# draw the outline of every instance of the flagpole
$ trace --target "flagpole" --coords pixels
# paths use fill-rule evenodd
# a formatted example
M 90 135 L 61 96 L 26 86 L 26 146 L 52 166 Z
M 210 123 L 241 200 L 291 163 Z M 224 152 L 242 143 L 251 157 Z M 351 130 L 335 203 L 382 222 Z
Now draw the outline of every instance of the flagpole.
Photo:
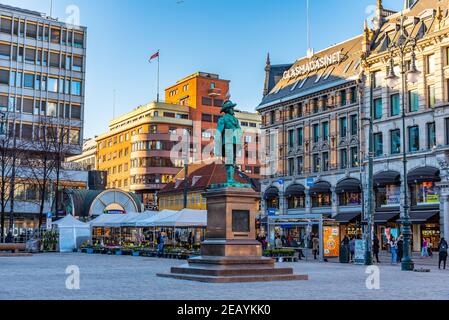
M 159 103 L 160 99 L 159 101 L 160 85 L 160 54 L 159 54 L 158 55 L 158 63 L 157 80 L 157 102 Z M 158 52 L 159 53 L 159 50 Z

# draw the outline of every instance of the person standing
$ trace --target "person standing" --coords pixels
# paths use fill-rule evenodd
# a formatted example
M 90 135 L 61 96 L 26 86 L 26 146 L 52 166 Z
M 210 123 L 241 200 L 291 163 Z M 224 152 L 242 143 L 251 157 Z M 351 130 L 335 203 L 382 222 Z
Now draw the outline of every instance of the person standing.
M 398 238 L 397 245 L 398 258 L 397 262 L 400 263 L 402 262 L 404 251 L 404 244 L 403 237 L 402 235 Z
M 317 260 L 317 256 L 319 253 L 319 238 L 318 236 L 314 236 L 313 241 L 312 239 L 313 246 L 313 250 L 314 260 Z
M 445 271 L 446 267 L 447 260 L 448 254 L 448 244 L 444 237 L 442 238 L 440 242 L 438 247 L 439 253 L 439 269 L 441 269 L 441 265 L 443 262 L 444 269 Z
M 391 258 L 391 263 L 392 265 L 396 265 L 398 260 L 397 256 L 398 252 L 397 242 L 394 236 L 391 236 L 390 241 L 389 243 L 392 257 Z
M 283 243 L 280 236 L 277 236 L 275 242 L 275 248 L 278 249 L 282 249 L 283 245 Z
M 422 247 L 421 258 L 428 257 L 428 242 L 426 238 L 424 238 L 423 241 Z
M 349 244 L 350 250 L 350 262 L 353 263 L 354 261 L 355 249 L 355 245 L 356 241 L 355 237 L 352 237 Z
M 165 234 L 163 231 L 160 235 L 160 237 L 158 247 L 158 253 L 159 257 L 163 255 L 164 253 L 166 238 Z
M 373 253 L 377 263 L 380 263 L 379 257 L 380 247 L 380 242 L 378 237 L 376 236 L 378 235 L 374 235 L 373 244 Z

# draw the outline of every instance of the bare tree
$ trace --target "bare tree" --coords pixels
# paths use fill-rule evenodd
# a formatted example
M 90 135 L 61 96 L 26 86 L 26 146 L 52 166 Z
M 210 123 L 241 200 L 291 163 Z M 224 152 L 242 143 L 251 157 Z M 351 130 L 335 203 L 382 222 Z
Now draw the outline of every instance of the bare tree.
M 0 237 L 1 242 L 4 242 L 5 238 L 5 226 L 8 203 L 9 205 L 9 226 L 11 231 L 14 221 L 14 205 L 16 186 L 16 177 L 20 169 L 20 162 L 22 158 L 24 149 L 22 141 L 20 139 L 20 129 L 17 124 L 15 117 L 14 118 L 13 114 L 5 112 L 0 112 L 0 197 L 0 226 L 1 230 Z

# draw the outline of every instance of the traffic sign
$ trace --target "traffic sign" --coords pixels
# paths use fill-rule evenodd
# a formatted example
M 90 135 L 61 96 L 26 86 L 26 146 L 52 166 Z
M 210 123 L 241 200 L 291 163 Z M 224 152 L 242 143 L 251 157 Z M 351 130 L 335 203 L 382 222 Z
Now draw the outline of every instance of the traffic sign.
M 306 183 L 309 188 L 314 186 L 315 182 L 315 179 L 313 178 L 307 178 Z

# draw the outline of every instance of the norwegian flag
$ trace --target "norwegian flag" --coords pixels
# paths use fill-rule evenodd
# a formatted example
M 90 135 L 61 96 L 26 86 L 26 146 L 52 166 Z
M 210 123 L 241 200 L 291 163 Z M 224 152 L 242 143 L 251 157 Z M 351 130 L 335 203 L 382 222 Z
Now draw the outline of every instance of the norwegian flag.
M 149 61 L 151 64 L 152 60 L 153 60 L 159 57 L 159 51 L 158 51 L 150 57 Z

